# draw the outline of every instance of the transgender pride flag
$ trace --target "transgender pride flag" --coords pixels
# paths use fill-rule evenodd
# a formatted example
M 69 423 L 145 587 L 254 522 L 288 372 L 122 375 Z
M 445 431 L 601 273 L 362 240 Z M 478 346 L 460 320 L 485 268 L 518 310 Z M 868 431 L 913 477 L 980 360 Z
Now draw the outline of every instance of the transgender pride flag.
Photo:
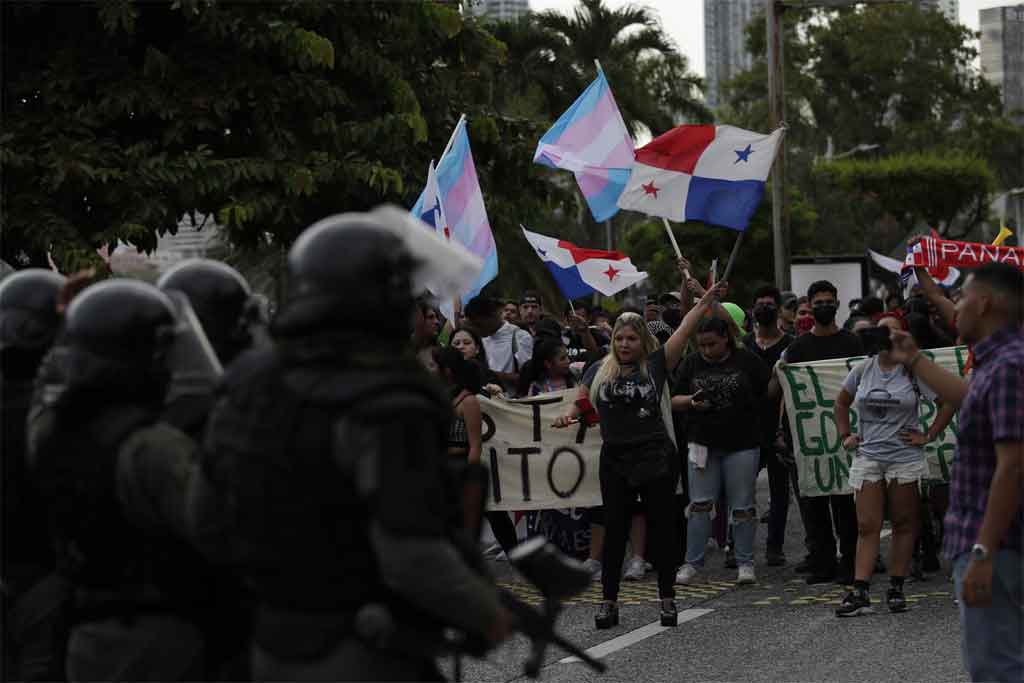
M 619 209 L 617 202 L 627 182 L 634 163 L 634 147 L 603 72 L 599 70 L 595 80 L 540 140 L 533 162 L 572 171 L 596 221 L 603 221 L 612 217 Z
M 462 299 L 464 303 L 477 296 L 482 288 L 498 275 L 497 252 L 477 176 L 464 119 L 457 126 L 450 149 L 439 162 L 436 168 L 437 193 L 428 185 L 421 194 L 411 211 L 413 215 L 419 217 L 433 209 L 438 191 L 446 220 L 450 239 L 459 243 L 484 262 L 482 271 L 468 292 L 463 293 Z M 424 207 L 426 201 L 430 201 L 430 206 Z

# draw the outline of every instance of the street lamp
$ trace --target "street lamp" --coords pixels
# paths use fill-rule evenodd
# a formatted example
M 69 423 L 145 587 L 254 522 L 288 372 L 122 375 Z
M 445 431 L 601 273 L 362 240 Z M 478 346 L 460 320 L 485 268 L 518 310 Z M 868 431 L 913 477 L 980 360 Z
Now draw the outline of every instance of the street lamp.
M 900 4 L 908 0 L 764 0 L 766 19 L 769 104 L 769 123 L 772 131 L 785 120 L 783 64 L 782 15 L 787 8 L 806 9 L 816 8 L 835 9 L 857 5 Z M 790 261 L 791 253 L 788 214 L 784 206 L 784 196 L 787 137 L 783 135 L 772 172 L 772 213 L 775 284 L 781 290 L 789 290 L 791 286 L 790 275 Z

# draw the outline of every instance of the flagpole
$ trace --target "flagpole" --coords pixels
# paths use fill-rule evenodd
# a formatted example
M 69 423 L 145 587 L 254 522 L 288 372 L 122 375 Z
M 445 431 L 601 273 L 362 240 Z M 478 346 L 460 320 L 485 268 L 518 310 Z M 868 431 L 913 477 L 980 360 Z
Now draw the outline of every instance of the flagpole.
M 594 58 L 594 63 L 599 74 L 603 72 L 603 70 L 600 63 L 598 59 Z
M 682 254 L 670 225 L 668 219 L 663 217 L 663 224 L 676 255 L 678 260 L 682 258 Z
M 464 123 L 466 116 L 463 112 L 460 117 L 442 154 L 435 167 L 440 165 L 441 162 L 450 150 L 454 142 L 455 138 L 460 126 Z
M 725 269 L 722 279 L 723 281 L 727 281 L 731 273 L 743 239 L 745 232 L 741 231 L 738 235 Z

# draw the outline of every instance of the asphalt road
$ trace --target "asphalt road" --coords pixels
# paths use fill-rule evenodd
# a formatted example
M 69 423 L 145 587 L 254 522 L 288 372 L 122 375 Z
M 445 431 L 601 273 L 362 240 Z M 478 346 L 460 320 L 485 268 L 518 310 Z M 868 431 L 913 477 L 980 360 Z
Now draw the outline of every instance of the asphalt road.
M 620 602 L 621 626 L 605 631 L 594 631 L 593 618 L 600 595 L 600 584 L 567 606 L 558 620 L 560 633 L 585 649 L 596 647 L 609 671 L 599 675 L 580 663 L 567 660 L 567 654 L 552 646 L 545 655 L 542 681 L 599 681 L 638 683 L 645 681 L 848 681 L 858 683 L 877 681 L 967 681 L 961 664 L 957 611 L 947 570 L 919 582 L 908 582 L 905 591 L 911 608 L 904 614 L 890 614 L 883 604 L 888 577 L 876 575 L 871 589 L 876 614 L 839 620 L 832 612 L 847 589 L 836 585 L 807 586 L 792 566 L 803 557 L 803 529 L 795 506 L 791 506 L 786 545 L 789 566 L 769 568 L 763 565 L 765 524 L 759 526 L 756 544 L 758 583 L 752 586 L 735 586 L 736 571 L 723 569 L 724 554 L 715 551 L 707 560 L 709 584 L 676 588 L 681 624 L 667 630 L 658 627 L 657 589 L 651 574 L 642 582 L 624 582 Z M 483 660 L 463 659 L 463 681 L 523 681 L 522 665 L 529 653 L 529 643 L 518 635 Z M 494 563 L 495 572 L 506 586 L 531 599 L 536 597 L 506 563 Z M 767 481 L 763 472 L 758 487 L 759 510 L 767 509 Z M 442 662 L 442 669 L 451 677 L 451 662 Z M 887 554 L 888 542 L 883 538 L 883 552 Z

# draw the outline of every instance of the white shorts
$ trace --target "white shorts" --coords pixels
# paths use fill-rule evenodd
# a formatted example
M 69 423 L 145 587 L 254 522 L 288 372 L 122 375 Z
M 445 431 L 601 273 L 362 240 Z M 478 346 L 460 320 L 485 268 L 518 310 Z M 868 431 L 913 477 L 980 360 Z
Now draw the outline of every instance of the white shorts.
M 854 460 L 849 472 L 849 481 L 851 486 L 855 491 L 859 491 L 865 482 L 894 481 L 900 484 L 918 483 L 927 477 L 928 471 L 927 464 L 924 458 L 913 462 L 903 463 L 891 463 L 878 461 L 859 455 Z

